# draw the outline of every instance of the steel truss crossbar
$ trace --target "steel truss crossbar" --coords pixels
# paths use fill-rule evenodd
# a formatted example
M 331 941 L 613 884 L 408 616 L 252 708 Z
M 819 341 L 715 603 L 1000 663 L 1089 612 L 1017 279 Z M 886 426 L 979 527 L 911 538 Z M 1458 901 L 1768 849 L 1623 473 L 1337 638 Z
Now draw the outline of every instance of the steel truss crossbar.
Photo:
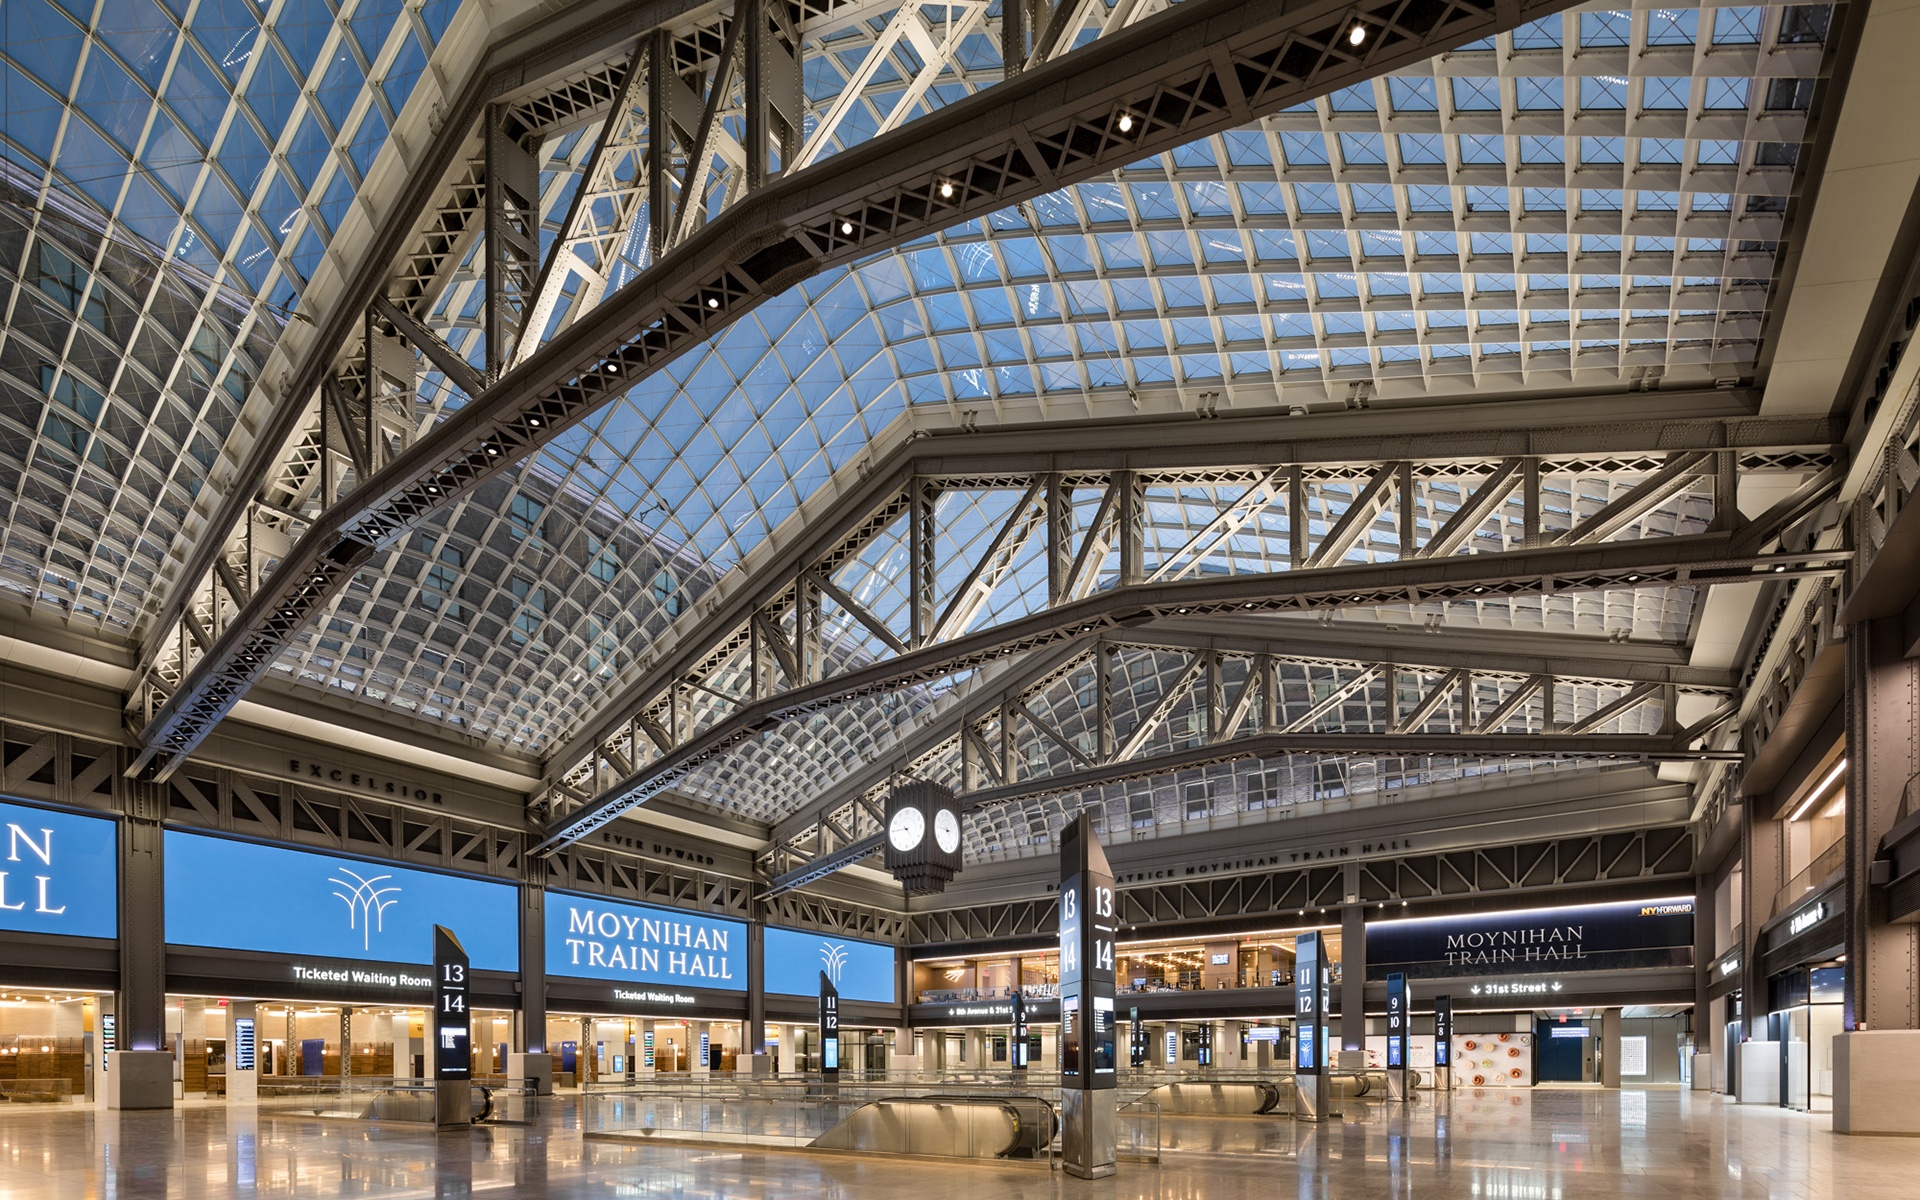
M 1654 735 L 1537 734 L 1533 735 L 1445 735 L 1409 736 L 1390 734 L 1263 734 L 1007 785 L 962 792 L 959 799 L 966 813 L 1034 797 L 1083 791 L 1155 776 L 1242 760 L 1274 758 L 1303 753 L 1361 755 L 1437 754 L 1488 757 L 1545 755 L 1643 761 L 1738 761 L 1738 751 L 1698 751 L 1679 748 L 1671 738 Z M 770 895 L 813 883 L 860 862 L 881 850 L 884 834 L 876 831 L 773 877 L 765 887 Z
M 734 205 L 394 459 L 317 520 L 142 728 L 136 768 L 169 775 L 359 568 L 427 513 L 471 492 L 679 355 L 702 343 L 773 296 L 818 272 L 1077 182 L 1568 7 L 1569 0 L 1374 0 L 1276 5 L 1267 0 L 1190 0 L 772 184 Z M 1346 36 L 1358 22 L 1370 32 L 1357 47 Z
M 796 688 L 779 696 L 748 705 L 614 787 L 589 806 L 557 818 L 545 827 L 535 851 L 544 853 L 588 833 L 673 784 L 697 766 L 786 718 L 987 664 L 1005 656 L 1110 633 L 1164 618 L 1242 612 L 1307 611 L 1351 604 L 1416 604 L 1434 600 L 1645 586 L 1696 586 L 1842 570 L 1848 557 L 1844 552 L 1735 556 L 1732 535 L 1710 534 L 1632 542 L 1289 572 L 1224 579 L 1122 587 Z
M 1257 755 L 1275 744 L 1294 754 L 1321 747 L 1306 718 L 1283 719 L 1298 707 L 1301 686 L 1348 677 L 1352 686 L 1330 686 L 1325 697 L 1339 702 L 1360 688 L 1362 709 L 1387 715 L 1389 728 L 1357 731 L 1337 743 L 1351 753 L 1408 755 L 1435 744 L 1468 756 L 1484 746 L 1459 734 L 1532 734 L 1544 753 L 1576 755 L 1590 748 L 1589 741 L 1559 735 L 1586 733 L 1640 705 L 1657 701 L 1664 715 L 1680 692 L 1729 696 L 1736 683 L 1734 672 L 1579 656 L 1472 652 L 1429 646 L 1411 656 L 1400 646 L 1340 645 L 1336 658 L 1317 653 L 1311 628 L 1271 637 L 1194 633 L 1189 622 L 1065 647 L 1029 657 L 983 686 L 944 699 L 914 730 L 769 830 L 769 845 L 758 857 L 764 876 L 785 877 L 794 861 L 809 865 L 879 832 L 878 793 L 896 773 L 923 774 L 959 757 L 963 777 L 976 726 L 996 719 L 1020 741 L 1022 723 L 1043 739 L 1053 764 L 1061 761 L 1053 747 L 1086 771 L 1139 765 L 1143 777 Z M 1224 757 L 1200 763 L 1158 753 L 1138 758 L 1132 745 L 1110 753 L 1115 706 L 1110 689 L 1124 659 L 1155 662 L 1162 671 L 1179 670 L 1183 656 L 1188 664 L 1175 685 L 1160 688 L 1154 711 L 1187 703 L 1203 707 L 1208 748 L 1227 747 Z M 1029 761 L 1023 780 L 994 789 L 964 778 L 976 795 L 1053 794 L 1085 783 Z M 1699 724 L 1672 736 L 1647 740 L 1651 758 L 1698 759 Z M 1393 707 L 1405 681 L 1438 680 L 1412 711 L 1394 717 Z M 1195 670 L 1215 680 L 1230 669 L 1241 677 L 1237 696 L 1220 687 L 1190 688 Z M 1557 714 L 1550 694 L 1562 686 L 1568 690 Z M 1251 743 L 1251 735 L 1277 733 L 1278 743 Z M 1101 731 L 1081 744 L 1071 735 Z M 1137 728 L 1150 731 L 1157 721 L 1149 716 Z

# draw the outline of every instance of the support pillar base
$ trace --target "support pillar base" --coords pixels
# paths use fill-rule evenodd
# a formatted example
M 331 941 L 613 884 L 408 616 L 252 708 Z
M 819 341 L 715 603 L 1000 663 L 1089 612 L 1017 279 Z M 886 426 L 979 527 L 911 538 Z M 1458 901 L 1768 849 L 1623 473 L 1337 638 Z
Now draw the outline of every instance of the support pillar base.
M 1920 1094 L 1914 1090 L 1914 1080 L 1920 1077 L 1920 1030 L 1871 1030 L 1839 1033 L 1832 1040 L 1834 1102 L 1832 1128 L 1835 1133 L 1908 1136 L 1920 1136 Z
M 1738 1103 L 1778 1106 L 1781 1100 L 1780 1089 L 1780 1047 L 1777 1041 L 1750 1040 L 1740 1044 L 1738 1061 Z
M 172 1109 L 174 1099 L 174 1055 L 165 1051 L 116 1050 L 107 1052 L 104 1076 L 106 1108 L 117 1110 L 143 1110 Z
M 545 1053 L 513 1053 L 508 1056 L 508 1082 L 531 1087 L 537 1095 L 548 1096 L 553 1095 L 553 1056 Z
M 1087 1090 L 1061 1089 L 1062 1165 L 1067 1173 L 1080 1178 L 1102 1178 L 1116 1174 L 1117 1093 L 1111 1089 Z

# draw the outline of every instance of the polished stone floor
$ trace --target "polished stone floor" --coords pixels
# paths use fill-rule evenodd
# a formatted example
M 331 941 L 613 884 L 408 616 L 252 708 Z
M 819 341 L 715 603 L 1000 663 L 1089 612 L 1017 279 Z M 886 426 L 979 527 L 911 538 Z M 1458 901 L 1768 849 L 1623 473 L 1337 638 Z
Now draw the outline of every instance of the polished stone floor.
M 1159 1166 L 1123 1162 L 1117 1178 L 1087 1183 L 1036 1167 L 694 1146 L 630 1146 L 581 1137 L 579 1101 L 560 1096 L 534 1124 L 442 1136 L 412 1129 L 284 1116 L 243 1117 L 215 1105 L 155 1114 L 0 1107 L 0 1200 L 266 1196 L 438 1197 L 489 1193 L 505 1197 L 872 1198 L 879 1200 L 987 1200 L 1085 1196 L 1106 1200 L 1237 1200 L 1242 1197 L 1393 1197 L 1474 1200 L 1569 1200 L 1615 1196 L 1670 1200 L 1716 1197 L 1843 1197 L 1847 1200 L 1909 1200 L 1920 1195 L 1920 1141 L 1836 1137 L 1827 1117 L 1751 1108 L 1681 1091 L 1544 1090 L 1467 1092 L 1401 1109 L 1372 1104 L 1320 1128 L 1267 1118 L 1166 1118 Z

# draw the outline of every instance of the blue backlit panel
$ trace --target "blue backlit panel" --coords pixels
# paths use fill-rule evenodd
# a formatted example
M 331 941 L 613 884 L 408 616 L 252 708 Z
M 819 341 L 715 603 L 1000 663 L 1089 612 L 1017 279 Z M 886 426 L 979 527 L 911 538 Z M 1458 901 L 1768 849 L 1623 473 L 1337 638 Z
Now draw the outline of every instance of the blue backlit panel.
M 769 994 L 818 995 L 820 972 L 825 971 L 844 1000 L 889 1003 L 896 1002 L 896 954 L 894 946 L 805 931 L 768 927 L 765 932 L 764 990 Z
M 117 930 L 117 868 L 115 852 L 116 826 L 111 820 L 10 804 L 0 804 L 0 930 L 67 936 L 113 938 Z
M 450 927 L 468 951 L 475 970 L 518 971 L 518 894 L 515 886 L 336 855 L 262 845 L 172 830 L 165 836 L 166 939 L 169 944 L 390 963 L 429 964 L 432 960 L 434 924 Z

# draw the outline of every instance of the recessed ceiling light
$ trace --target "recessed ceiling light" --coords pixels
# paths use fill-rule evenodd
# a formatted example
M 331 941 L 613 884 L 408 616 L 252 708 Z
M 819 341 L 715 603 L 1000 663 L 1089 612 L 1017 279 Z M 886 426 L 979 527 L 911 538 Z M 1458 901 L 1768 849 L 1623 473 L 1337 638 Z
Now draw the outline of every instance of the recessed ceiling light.
M 1134 120 L 1130 113 L 1122 113 L 1118 119 L 1117 125 L 1120 131 L 1124 133 L 1131 132 L 1134 124 Z
M 1364 43 L 1367 33 L 1365 26 L 1357 21 L 1349 31 L 1348 38 L 1350 45 L 1357 47 Z
M 939 186 L 939 194 L 944 198 L 951 198 L 955 192 L 951 181 L 942 181 Z
M 842 235 L 851 235 L 854 231 L 854 225 L 849 221 L 842 220 L 840 227 L 840 231 Z
M 709 296 L 706 302 L 709 309 L 718 309 L 720 306 L 720 298 Z

